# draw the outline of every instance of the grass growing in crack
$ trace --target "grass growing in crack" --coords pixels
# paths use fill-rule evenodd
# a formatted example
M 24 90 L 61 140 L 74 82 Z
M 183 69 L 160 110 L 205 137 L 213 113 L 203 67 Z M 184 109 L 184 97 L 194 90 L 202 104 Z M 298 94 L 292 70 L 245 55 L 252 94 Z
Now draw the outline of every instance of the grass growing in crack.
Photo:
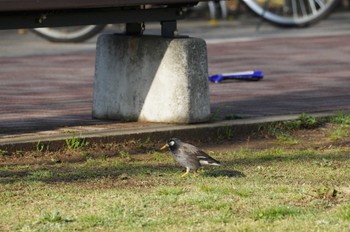
M 223 128 L 218 128 L 217 131 L 217 141 L 228 140 L 232 139 L 234 135 L 234 132 L 232 127 L 228 126 L 227 126 Z
M 39 152 L 43 152 L 45 147 L 46 146 L 42 143 L 40 142 L 42 141 L 38 141 L 36 144 L 36 151 Z
M 89 143 L 85 138 L 77 137 L 76 136 L 74 132 L 68 132 L 72 135 L 70 137 L 66 138 L 65 142 L 68 149 L 71 150 L 79 150 L 84 148 L 88 146 L 89 144 Z
M 212 113 L 211 114 L 209 120 L 210 122 L 214 122 L 220 120 L 220 114 L 222 110 L 223 109 L 219 108 L 217 109 Z
M 49 151 L 49 144 L 46 144 L 40 141 L 38 141 L 35 146 L 37 152 L 40 152 Z

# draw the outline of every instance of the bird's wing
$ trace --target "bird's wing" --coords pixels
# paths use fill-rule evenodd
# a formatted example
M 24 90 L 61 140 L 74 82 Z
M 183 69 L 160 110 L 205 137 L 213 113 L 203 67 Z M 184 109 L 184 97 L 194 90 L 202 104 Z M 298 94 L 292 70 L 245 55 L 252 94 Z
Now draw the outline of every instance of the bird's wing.
M 221 165 L 219 161 L 216 160 L 204 152 L 200 150 L 198 150 L 200 151 L 196 153 L 197 158 L 201 164 L 210 165 L 214 165 L 219 166 Z
M 197 159 L 196 154 L 200 152 L 200 150 L 196 147 L 190 144 L 184 143 L 183 142 L 181 149 L 180 148 L 181 152 L 182 153 Z
M 219 161 L 216 160 L 203 151 L 194 146 L 190 144 L 186 144 L 184 143 L 181 150 L 182 150 L 181 153 L 186 154 L 189 156 L 191 156 L 199 161 L 201 165 L 214 165 L 219 166 L 221 165 Z

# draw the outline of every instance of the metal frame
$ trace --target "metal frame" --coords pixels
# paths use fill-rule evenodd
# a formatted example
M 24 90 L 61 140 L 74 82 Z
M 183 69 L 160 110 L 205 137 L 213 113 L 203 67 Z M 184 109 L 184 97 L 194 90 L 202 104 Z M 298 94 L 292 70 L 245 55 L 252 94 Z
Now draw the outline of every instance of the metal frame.
M 37 11 L 3 12 L 0 15 L 0 29 L 36 28 L 45 27 L 73 26 L 98 24 L 131 23 L 156 22 L 160 22 L 175 21 L 184 18 L 184 12 L 189 4 L 185 5 L 169 5 L 165 7 L 157 8 L 140 9 L 140 7 L 128 8 L 107 8 L 89 9 L 67 10 L 55 10 Z M 173 24 L 169 26 L 173 28 Z

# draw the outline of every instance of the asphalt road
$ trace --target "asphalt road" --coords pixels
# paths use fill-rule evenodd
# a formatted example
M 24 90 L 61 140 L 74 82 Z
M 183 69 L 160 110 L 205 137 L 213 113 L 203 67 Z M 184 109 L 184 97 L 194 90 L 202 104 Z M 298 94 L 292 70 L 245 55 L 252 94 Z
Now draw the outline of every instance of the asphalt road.
M 265 74 L 264 80 L 257 82 L 244 82 L 232 81 L 219 84 L 210 84 L 210 95 L 213 115 L 221 119 L 232 114 L 247 117 L 294 114 L 305 112 L 319 112 L 341 110 L 350 110 L 350 42 L 350 14 L 346 12 L 338 12 L 315 26 L 304 29 L 289 29 L 277 28 L 264 23 L 260 29 L 256 30 L 258 19 L 244 17 L 234 21 L 222 21 L 216 26 L 210 26 L 207 20 L 189 20 L 178 22 L 179 33 L 205 39 L 208 45 L 209 74 L 257 69 L 263 70 Z M 89 126 L 102 130 L 108 127 L 120 128 L 146 126 L 135 123 L 125 123 L 96 120 L 91 119 L 92 85 L 93 81 L 96 37 L 82 44 L 58 44 L 50 43 L 29 32 L 19 35 L 16 30 L 0 31 L 0 137 L 12 136 L 31 132 L 61 130 L 71 126 L 79 126 L 89 130 Z M 146 24 L 146 33 L 151 34 L 159 33 L 160 28 L 158 24 Z M 104 33 L 121 32 L 120 25 L 108 26 Z

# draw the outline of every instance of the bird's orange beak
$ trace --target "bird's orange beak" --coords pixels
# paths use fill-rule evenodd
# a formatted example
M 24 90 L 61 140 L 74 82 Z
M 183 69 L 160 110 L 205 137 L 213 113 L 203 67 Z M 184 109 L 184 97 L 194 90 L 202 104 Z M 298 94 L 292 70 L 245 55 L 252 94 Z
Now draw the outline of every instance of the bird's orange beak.
M 169 146 L 166 144 L 159 149 L 162 150 L 163 150 L 167 148 Z

